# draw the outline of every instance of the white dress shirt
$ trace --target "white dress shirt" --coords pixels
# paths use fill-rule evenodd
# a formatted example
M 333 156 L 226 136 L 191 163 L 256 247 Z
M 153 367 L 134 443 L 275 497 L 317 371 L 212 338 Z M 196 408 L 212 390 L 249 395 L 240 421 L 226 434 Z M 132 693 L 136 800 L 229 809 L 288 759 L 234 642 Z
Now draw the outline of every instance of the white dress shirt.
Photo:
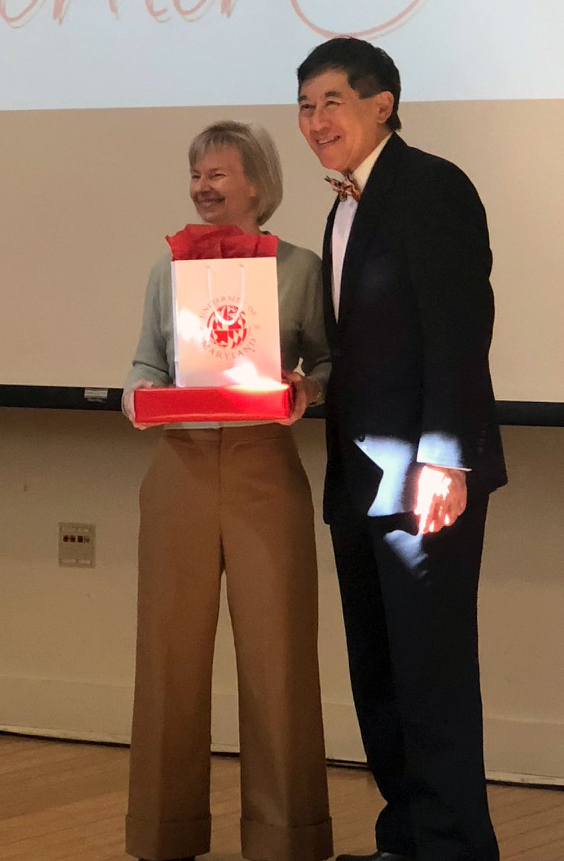
M 332 235 L 332 294 L 335 318 L 338 319 L 343 264 L 351 228 L 358 204 L 350 194 L 345 200 L 340 202 L 336 211 Z M 390 137 L 390 132 L 352 174 L 352 178 L 362 194 L 372 169 Z

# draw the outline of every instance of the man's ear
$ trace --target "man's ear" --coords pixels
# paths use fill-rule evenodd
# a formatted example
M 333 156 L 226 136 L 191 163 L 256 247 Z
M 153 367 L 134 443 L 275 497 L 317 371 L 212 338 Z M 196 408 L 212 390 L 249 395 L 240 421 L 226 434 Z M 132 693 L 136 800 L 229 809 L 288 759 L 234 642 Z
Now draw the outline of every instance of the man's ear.
M 383 91 L 375 95 L 375 99 L 377 114 L 377 122 L 381 124 L 385 124 L 391 115 L 394 107 L 394 95 L 389 91 Z

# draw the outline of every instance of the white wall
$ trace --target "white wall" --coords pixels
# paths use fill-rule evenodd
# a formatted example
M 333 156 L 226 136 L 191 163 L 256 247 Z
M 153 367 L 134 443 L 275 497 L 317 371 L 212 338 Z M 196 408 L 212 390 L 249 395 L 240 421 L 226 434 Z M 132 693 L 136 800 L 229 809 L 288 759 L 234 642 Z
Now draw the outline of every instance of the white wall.
M 120 414 L 13 409 L 3 408 L 0 419 L 0 727 L 26 732 L 127 742 L 131 711 L 135 629 L 135 585 L 137 514 L 137 490 L 153 448 L 157 432 L 134 432 Z M 487 766 L 492 775 L 516 775 L 564 782 L 564 625 L 564 551 L 562 489 L 564 485 L 564 428 L 505 428 L 504 433 L 511 483 L 492 497 L 481 588 L 481 645 L 487 739 Z M 318 522 L 321 610 L 320 651 L 328 756 L 341 759 L 363 759 L 351 701 L 338 594 L 327 530 Z M 218 635 L 214 689 L 214 743 L 217 749 L 236 748 L 236 689 L 230 629 L 224 611 Z M 94 570 L 60 568 L 57 563 L 57 525 L 59 521 L 94 522 L 97 530 L 97 564 Z M 297 436 L 319 509 L 324 457 L 322 422 L 309 420 L 298 425 Z

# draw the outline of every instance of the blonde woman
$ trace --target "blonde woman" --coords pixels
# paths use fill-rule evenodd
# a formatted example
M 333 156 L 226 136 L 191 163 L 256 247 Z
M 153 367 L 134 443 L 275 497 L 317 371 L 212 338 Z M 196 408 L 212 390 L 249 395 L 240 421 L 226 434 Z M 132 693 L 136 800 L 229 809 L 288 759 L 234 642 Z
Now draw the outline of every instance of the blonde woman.
M 148 861 L 183 861 L 210 851 L 210 726 L 212 661 L 219 606 L 221 576 L 224 571 L 236 652 L 239 700 L 242 814 L 241 833 L 243 857 L 256 861 L 321 861 L 332 855 L 317 654 L 317 571 L 310 489 L 289 428 L 280 423 L 175 424 L 165 428 L 140 493 L 138 637 L 126 851 Z M 259 127 L 224 121 L 207 127 L 190 146 L 191 196 L 200 217 L 209 224 L 234 224 L 246 232 L 258 232 L 282 200 L 282 181 L 278 153 L 269 135 Z M 298 419 L 308 403 L 322 400 L 329 372 L 328 351 L 323 328 L 319 257 L 280 240 L 277 259 L 282 367 L 292 373 L 301 358 L 304 375 L 296 378 L 296 406 L 291 421 Z M 141 385 L 173 385 L 174 353 L 169 256 L 156 264 L 149 278 L 140 340 L 124 390 L 124 412 L 132 420 L 133 389 Z

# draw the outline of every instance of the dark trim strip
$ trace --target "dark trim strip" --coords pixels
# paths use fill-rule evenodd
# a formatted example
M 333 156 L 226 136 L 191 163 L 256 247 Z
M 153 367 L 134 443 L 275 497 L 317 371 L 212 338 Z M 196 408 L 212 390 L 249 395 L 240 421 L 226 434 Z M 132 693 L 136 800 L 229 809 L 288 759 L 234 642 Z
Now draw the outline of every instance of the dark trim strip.
M 501 425 L 530 426 L 541 426 L 564 427 L 564 403 L 547 402 L 496 401 L 498 420 Z M 309 407 L 305 414 L 306 418 L 324 418 L 324 406 Z
M 12 385 L 0 385 L 0 406 L 9 407 L 18 407 L 85 410 L 120 411 L 121 405 L 122 388 L 105 389 L 97 387 L 90 388 Z M 497 401 L 498 419 L 502 425 L 564 427 L 564 403 L 547 402 Z M 307 409 L 306 418 L 324 418 L 324 407 L 321 405 Z
M 564 427 L 564 403 L 548 402 L 497 401 L 496 405 L 499 425 L 530 426 L 541 426 Z M 309 418 L 324 418 L 324 407 L 322 406 L 308 408 L 305 416 Z
M 564 403 L 552 402 L 496 401 L 499 424 L 504 425 L 533 426 L 543 426 L 564 427 Z
M 0 385 L 0 406 L 11 407 L 40 408 L 75 410 L 119 411 L 121 406 L 122 389 L 94 387 L 89 388 L 11 385 Z

